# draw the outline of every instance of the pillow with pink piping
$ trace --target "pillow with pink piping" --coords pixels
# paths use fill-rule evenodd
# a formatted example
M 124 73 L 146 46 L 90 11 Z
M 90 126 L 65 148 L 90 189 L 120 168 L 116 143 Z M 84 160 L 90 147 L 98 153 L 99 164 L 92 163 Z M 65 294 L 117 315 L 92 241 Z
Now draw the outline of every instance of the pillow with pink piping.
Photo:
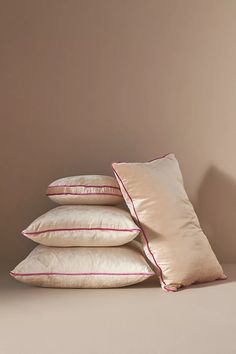
M 145 254 L 159 272 L 160 279 L 163 289 L 167 291 L 175 291 L 180 287 L 189 285 L 194 283 L 211 281 L 226 278 L 220 265 L 206 237 L 201 228 L 196 214 L 184 188 L 182 176 L 177 159 L 172 153 L 166 156 L 146 163 L 113 163 L 114 172 L 125 200 L 135 221 L 142 231 L 142 238 Z
M 118 184 L 115 178 L 110 176 L 96 175 L 80 175 L 82 176 L 77 176 L 61 178 L 56 180 L 49 185 L 47 189 L 47 196 L 53 201 L 58 204 L 66 205 L 77 204 L 83 204 L 106 205 L 112 205 L 119 204 L 123 202 L 123 198 Z
M 144 258 L 138 242 L 133 241 L 125 246 L 105 248 L 101 247 L 95 248 L 78 247 L 66 248 L 56 248 L 39 245 L 10 273 L 16 280 L 33 285 L 45 287 L 74 288 L 102 288 L 121 287 L 131 285 L 145 280 L 154 274 Z
M 49 246 L 65 247 L 80 246 L 92 247 L 103 246 L 118 246 L 130 242 L 139 234 L 140 230 L 136 225 L 128 211 L 114 206 L 84 205 L 67 205 L 63 206 L 59 206 L 47 212 L 32 222 L 22 233 L 25 236 L 38 243 Z

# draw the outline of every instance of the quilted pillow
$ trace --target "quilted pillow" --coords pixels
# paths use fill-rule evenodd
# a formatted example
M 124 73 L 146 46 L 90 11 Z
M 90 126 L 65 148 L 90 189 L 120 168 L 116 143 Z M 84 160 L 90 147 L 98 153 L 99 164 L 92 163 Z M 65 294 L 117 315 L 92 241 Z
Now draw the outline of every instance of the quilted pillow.
M 53 182 L 48 186 L 47 191 L 47 195 L 50 199 L 58 204 L 64 205 L 65 204 L 78 204 L 113 205 L 118 204 L 123 202 L 122 194 L 121 194 L 119 186 L 115 178 L 110 176 L 94 175 L 83 175 L 81 176 L 67 177 L 59 179 Z
M 21 282 L 33 285 L 45 287 L 76 288 L 101 288 L 122 287 L 138 283 L 148 278 L 154 274 L 144 258 L 136 241 L 133 241 L 125 246 L 106 248 L 101 247 L 97 248 L 76 247 L 72 248 L 56 248 L 39 245 L 10 273 L 14 278 Z
M 162 158 L 145 163 L 113 163 L 114 172 L 126 202 L 134 219 L 142 231 L 142 238 L 146 255 L 159 272 L 162 287 L 167 291 L 176 291 L 179 287 L 189 285 L 193 283 L 211 281 L 218 279 L 226 279 L 223 271 L 208 241 L 201 228 L 196 214 L 184 188 L 182 176 L 177 159 L 172 153 Z
M 129 212 L 120 208 L 112 206 L 102 206 L 73 205 L 69 206 L 59 206 L 45 213 L 30 224 L 22 233 L 25 236 L 38 243 L 50 246 L 62 246 L 60 247 L 83 246 L 91 247 L 98 246 L 118 246 L 130 242 L 139 234 L 140 230 L 134 222 Z

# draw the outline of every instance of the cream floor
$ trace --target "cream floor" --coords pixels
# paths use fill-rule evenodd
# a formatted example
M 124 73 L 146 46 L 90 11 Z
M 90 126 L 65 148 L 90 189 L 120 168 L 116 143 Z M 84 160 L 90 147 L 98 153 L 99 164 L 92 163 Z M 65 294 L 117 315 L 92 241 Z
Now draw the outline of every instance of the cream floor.
M 229 278 L 225 281 L 219 281 L 208 284 L 194 286 L 176 293 L 164 293 L 156 283 L 152 280 L 137 286 L 119 289 L 89 290 L 67 289 L 52 289 L 34 288 L 18 283 L 3 272 L 0 279 L 0 354 L 128 354 L 232 354 L 236 354 L 236 265 L 225 265 L 224 269 Z

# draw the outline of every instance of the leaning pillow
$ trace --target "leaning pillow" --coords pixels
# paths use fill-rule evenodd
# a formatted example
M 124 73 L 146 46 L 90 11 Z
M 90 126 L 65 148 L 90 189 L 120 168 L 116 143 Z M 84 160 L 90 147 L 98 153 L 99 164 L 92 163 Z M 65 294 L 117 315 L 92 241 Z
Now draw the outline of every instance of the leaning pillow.
M 225 278 L 223 271 L 208 241 L 201 228 L 197 217 L 185 191 L 182 176 L 177 159 L 172 153 L 162 158 L 146 163 L 113 163 L 114 172 L 126 202 L 134 219 L 142 231 L 142 238 L 144 246 L 144 250 L 148 258 L 159 271 L 160 279 L 163 289 L 170 291 L 176 291 L 179 287 L 189 285 L 193 283 L 211 281 Z
M 78 176 L 62 178 L 55 181 L 51 183 L 48 187 L 47 192 L 47 196 L 52 200 L 58 204 L 78 204 L 113 205 L 118 204 L 123 202 L 122 194 L 121 194 L 119 186 L 115 178 L 110 176 L 94 175 L 85 175 L 81 176 Z
M 10 273 L 14 278 L 21 282 L 33 285 L 45 287 L 76 288 L 101 288 L 122 287 L 138 283 L 152 276 L 154 273 L 146 262 L 136 241 L 133 241 L 125 246 L 106 248 L 87 248 L 83 247 L 67 248 L 60 248 L 48 247 L 39 245 Z
M 22 232 L 23 235 L 38 243 L 49 246 L 71 247 L 72 246 L 85 246 L 89 247 L 100 246 L 118 246 L 130 242 L 139 234 L 140 230 L 134 222 L 129 212 L 120 208 L 112 206 L 97 206 L 75 205 L 69 206 L 60 206 L 49 211 L 44 214 L 31 223 L 28 228 Z

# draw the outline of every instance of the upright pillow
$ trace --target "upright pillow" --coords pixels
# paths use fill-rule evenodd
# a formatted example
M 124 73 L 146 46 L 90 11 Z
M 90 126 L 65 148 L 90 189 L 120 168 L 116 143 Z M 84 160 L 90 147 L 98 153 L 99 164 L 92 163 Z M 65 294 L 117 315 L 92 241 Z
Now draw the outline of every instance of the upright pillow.
M 113 163 L 114 172 L 121 189 L 123 195 L 133 217 L 142 231 L 142 238 L 144 245 L 144 250 L 148 258 L 159 271 L 160 279 L 163 289 L 167 291 L 176 291 L 179 287 L 189 285 L 193 283 L 211 281 L 218 279 L 226 279 L 223 271 L 214 254 L 208 241 L 201 228 L 197 217 L 185 191 L 182 176 L 177 159 L 172 153 L 162 158 L 145 163 Z
M 25 236 L 38 243 L 50 246 L 58 246 L 62 247 L 81 246 L 93 247 L 98 246 L 118 246 L 130 242 L 139 234 L 140 230 L 134 222 L 129 212 L 120 208 L 111 206 L 97 206 L 75 205 L 69 206 L 60 206 L 49 211 L 39 217 L 28 226 L 22 233 Z
M 39 245 L 10 273 L 16 280 L 33 285 L 45 287 L 76 288 L 102 288 L 121 287 L 131 285 L 142 281 L 155 274 L 145 260 L 139 247 L 138 242 L 133 241 L 125 246 L 118 247 L 102 248 L 104 247 L 94 248 L 79 247 L 69 248 L 60 248 L 48 247 Z
M 122 194 L 121 194 L 119 186 L 115 178 L 110 176 L 94 175 L 84 175 L 80 176 L 67 177 L 56 180 L 49 185 L 47 189 L 47 196 L 57 204 L 84 204 L 107 205 L 113 205 L 118 204 L 123 202 Z

